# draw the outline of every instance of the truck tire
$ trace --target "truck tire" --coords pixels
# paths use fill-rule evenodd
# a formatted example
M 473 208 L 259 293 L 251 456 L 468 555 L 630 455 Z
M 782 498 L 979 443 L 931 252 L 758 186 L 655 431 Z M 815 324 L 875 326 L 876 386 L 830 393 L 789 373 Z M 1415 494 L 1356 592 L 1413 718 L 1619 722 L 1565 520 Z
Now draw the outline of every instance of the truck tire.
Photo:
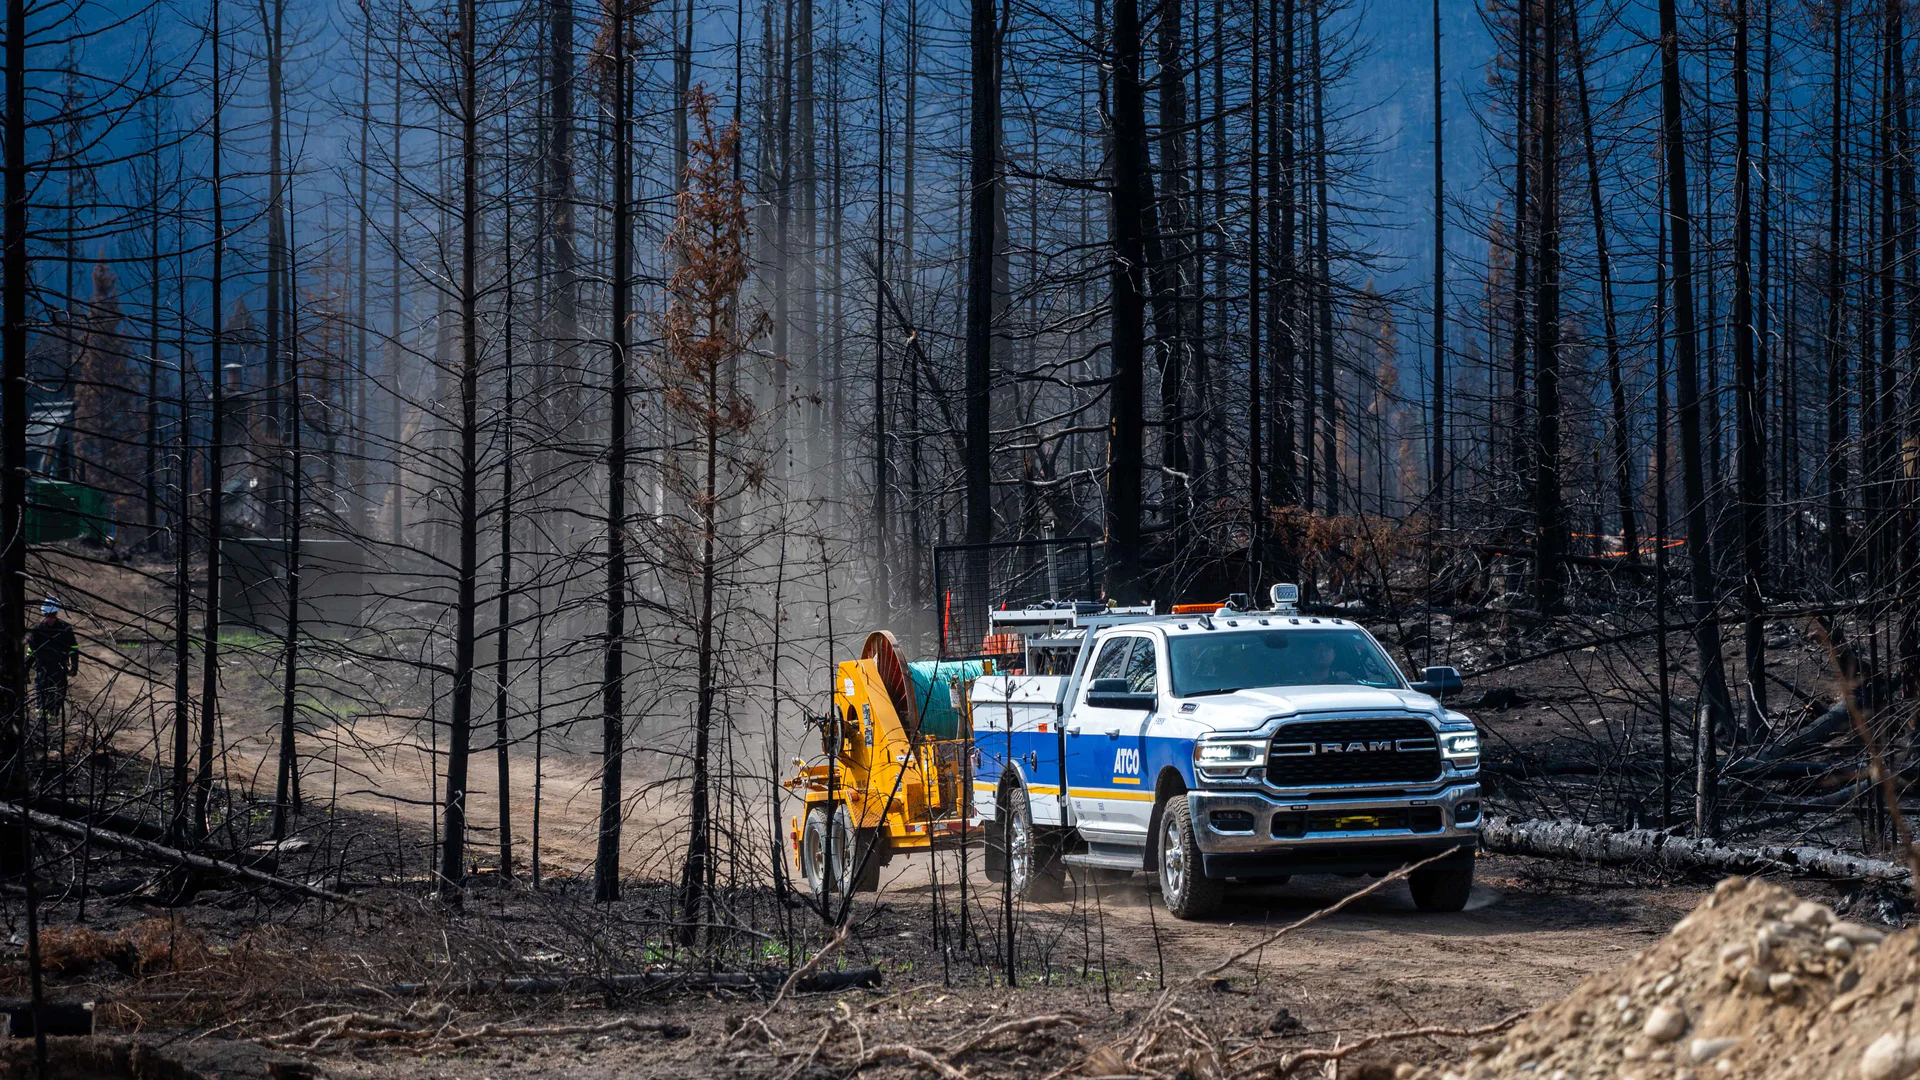
M 1224 882 L 1206 876 L 1194 832 L 1188 800 L 1184 792 L 1169 797 L 1161 816 L 1158 875 L 1164 902 L 1170 914 L 1183 920 L 1204 918 L 1216 912 L 1221 905 L 1224 894 Z
M 1001 810 L 999 831 L 1004 863 L 1014 894 L 1030 901 L 1047 902 L 1061 899 L 1064 894 L 1064 869 L 1059 861 L 1057 848 L 1040 835 L 1033 822 L 1029 797 L 1024 788 L 1016 787 L 1009 790 Z
M 1408 879 L 1411 894 L 1417 909 L 1426 912 L 1457 912 L 1463 910 L 1469 899 L 1476 865 L 1471 854 L 1463 858 L 1449 858 L 1412 872 Z
M 877 842 L 876 829 L 853 829 L 850 815 L 844 804 L 836 804 L 830 813 L 825 805 L 816 805 L 808 811 L 802 837 L 800 855 L 801 869 L 811 893 L 817 897 L 827 893 L 830 880 L 832 893 L 843 896 L 850 891 L 870 892 L 877 889 L 882 853 L 871 850 Z

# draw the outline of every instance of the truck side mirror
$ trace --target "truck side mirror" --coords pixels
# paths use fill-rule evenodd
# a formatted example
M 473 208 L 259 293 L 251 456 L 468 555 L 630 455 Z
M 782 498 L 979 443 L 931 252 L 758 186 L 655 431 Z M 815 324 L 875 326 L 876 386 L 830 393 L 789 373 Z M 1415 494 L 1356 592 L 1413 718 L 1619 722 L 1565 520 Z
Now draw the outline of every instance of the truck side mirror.
M 1449 666 L 1430 666 L 1423 669 L 1422 680 L 1412 683 L 1412 689 L 1439 699 L 1450 694 L 1459 692 L 1463 687 L 1462 676 L 1456 668 Z
M 1153 709 L 1157 703 L 1157 695 L 1153 693 L 1135 693 L 1130 690 L 1130 685 L 1125 678 L 1102 678 L 1093 680 L 1089 687 L 1087 703 L 1090 707 L 1147 711 Z

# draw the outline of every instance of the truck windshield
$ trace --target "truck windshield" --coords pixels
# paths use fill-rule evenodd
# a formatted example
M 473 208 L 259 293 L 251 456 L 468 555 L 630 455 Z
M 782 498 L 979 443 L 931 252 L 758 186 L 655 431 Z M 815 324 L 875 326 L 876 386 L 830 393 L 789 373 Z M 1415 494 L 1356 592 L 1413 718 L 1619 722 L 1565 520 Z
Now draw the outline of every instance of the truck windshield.
M 1236 632 L 1173 636 L 1168 644 L 1172 690 L 1176 697 L 1191 697 L 1250 688 L 1325 685 L 1358 685 L 1379 688 L 1400 688 L 1405 686 L 1397 669 L 1365 633 L 1353 629 L 1289 630 Z

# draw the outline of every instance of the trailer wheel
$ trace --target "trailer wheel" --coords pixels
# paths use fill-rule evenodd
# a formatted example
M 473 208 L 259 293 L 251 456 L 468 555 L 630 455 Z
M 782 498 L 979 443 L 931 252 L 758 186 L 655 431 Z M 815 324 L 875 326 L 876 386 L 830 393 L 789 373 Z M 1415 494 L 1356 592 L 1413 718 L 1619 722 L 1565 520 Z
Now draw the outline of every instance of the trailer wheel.
M 844 804 L 835 804 L 830 815 L 826 805 L 815 805 L 808 812 L 804 828 L 800 853 L 801 868 L 810 891 L 816 897 L 825 895 L 831 882 L 832 892 L 842 896 L 851 891 L 874 891 L 877 886 L 882 853 L 872 850 L 877 842 L 876 829 L 853 829 L 850 814 Z
M 1016 787 L 1008 792 L 999 817 L 999 827 L 1004 863 L 1014 894 L 1030 901 L 1043 902 L 1057 900 L 1064 896 L 1064 871 L 1053 845 L 1045 841 L 1034 826 L 1028 794 L 1024 788 Z
M 1189 802 L 1183 792 L 1170 797 L 1162 813 L 1158 873 L 1164 902 L 1170 914 L 1182 920 L 1203 918 L 1219 910 L 1224 894 L 1224 881 L 1205 876 L 1203 863 L 1195 838 Z
M 1451 857 L 1415 871 L 1408 875 L 1408 884 L 1417 909 L 1426 912 L 1457 912 L 1463 910 L 1469 899 L 1475 871 L 1475 861 L 1470 853 L 1463 857 Z

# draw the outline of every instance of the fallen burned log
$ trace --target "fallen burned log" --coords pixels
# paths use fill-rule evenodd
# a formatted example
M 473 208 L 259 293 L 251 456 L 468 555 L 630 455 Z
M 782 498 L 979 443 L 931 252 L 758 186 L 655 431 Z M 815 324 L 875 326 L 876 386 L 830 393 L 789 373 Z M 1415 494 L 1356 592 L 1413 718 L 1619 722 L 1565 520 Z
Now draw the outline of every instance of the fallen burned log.
M 1515 759 L 1511 760 L 1488 760 L 1483 762 L 1482 775 L 1493 779 L 1519 781 L 1523 782 L 1542 778 L 1575 776 L 1632 775 L 1658 776 L 1658 768 L 1625 761 L 1605 762 L 1563 760 L 1559 761 Z
M 1711 840 L 1678 836 L 1651 829 L 1618 830 L 1554 819 L 1522 821 L 1492 816 L 1481 827 L 1481 850 L 1503 854 L 1574 860 L 1604 865 L 1654 867 L 1675 871 L 1711 871 L 1729 874 L 1787 874 L 1792 876 L 1907 884 L 1911 875 L 1907 866 L 1810 845 L 1725 845 Z
M 457 984 L 401 983 L 379 988 L 355 987 L 378 996 L 513 994 L 541 994 L 586 989 L 632 992 L 663 989 L 713 990 L 726 989 L 777 991 L 789 974 L 779 970 L 689 973 L 665 971 L 607 975 L 553 975 L 471 980 Z M 797 980 L 793 989 L 800 992 L 826 992 L 858 988 L 874 988 L 882 985 L 879 967 L 870 965 L 834 972 L 812 973 Z
M 251 1043 L 226 1039 L 193 1040 L 170 1036 L 102 1035 L 47 1038 L 47 1062 L 43 1075 L 37 1064 L 33 1040 L 0 1041 L 0 1076 L 10 1077 L 171 1078 L 183 1077 L 266 1078 L 277 1080 L 320 1080 L 325 1073 L 316 1065 Z
M 485 1023 L 468 1031 L 455 1026 L 455 1011 L 443 1002 L 424 1007 L 419 1002 L 397 1017 L 355 1012 L 313 1019 L 290 1032 L 259 1037 L 259 1042 L 270 1047 L 313 1051 L 329 1040 L 356 1040 L 373 1043 L 406 1045 L 419 1050 L 444 1050 L 471 1045 L 484 1039 L 546 1038 L 562 1036 L 654 1033 L 670 1038 L 686 1038 L 691 1032 L 684 1024 L 624 1017 L 598 1023 L 525 1026 Z
M 32 797 L 27 804 L 32 809 L 77 822 L 90 823 L 95 827 L 154 842 L 165 842 L 168 838 L 164 827 L 101 808 L 92 807 L 87 804 L 50 795 L 41 794 Z
M 356 899 L 315 886 L 282 878 L 248 867 L 182 850 L 166 845 L 70 821 L 64 818 L 26 809 L 10 802 L 0 801 L 0 820 L 25 821 L 31 828 L 89 841 L 93 844 L 170 865 L 181 866 L 243 880 L 266 888 L 357 907 L 362 905 Z
M 323 987 L 285 987 L 262 991 L 192 990 L 126 994 L 111 1000 L 131 1002 L 185 1002 L 261 996 L 385 998 L 424 996 L 449 997 L 495 994 L 524 995 L 588 991 L 629 993 L 670 989 L 694 991 L 736 990 L 774 993 L 788 979 L 787 972 L 776 970 L 728 972 L 684 972 L 660 971 L 610 975 L 564 974 L 468 980 L 448 983 L 411 982 L 382 985 L 348 984 Z M 818 993 L 879 987 L 883 981 L 879 967 L 870 965 L 840 971 L 815 973 L 798 978 L 791 992 Z
M 1524 781 L 1545 778 L 1588 776 L 1631 776 L 1654 777 L 1660 775 L 1658 766 L 1623 760 L 1603 761 L 1516 757 L 1505 759 L 1488 758 L 1482 765 L 1483 775 L 1503 780 Z M 1856 755 L 1844 762 L 1775 760 L 1753 757 L 1743 757 L 1728 762 L 1723 769 L 1724 775 L 1750 780 L 1795 780 L 1820 779 L 1846 772 L 1859 771 L 1862 767 Z
M 29 809 L 63 819 L 73 824 L 92 827 L 96 836 L 102 830 L 138 839 L 166 845 L 170 838 L 165 828 L 127 815 L 91 808 L 87 804 L 45 795 L 37 795 L 25 804 Z M 199 850 L 196 854 L 274 874 L 279 872 L 279 860 L 274 854 L 264 851 L 210 847 Z

